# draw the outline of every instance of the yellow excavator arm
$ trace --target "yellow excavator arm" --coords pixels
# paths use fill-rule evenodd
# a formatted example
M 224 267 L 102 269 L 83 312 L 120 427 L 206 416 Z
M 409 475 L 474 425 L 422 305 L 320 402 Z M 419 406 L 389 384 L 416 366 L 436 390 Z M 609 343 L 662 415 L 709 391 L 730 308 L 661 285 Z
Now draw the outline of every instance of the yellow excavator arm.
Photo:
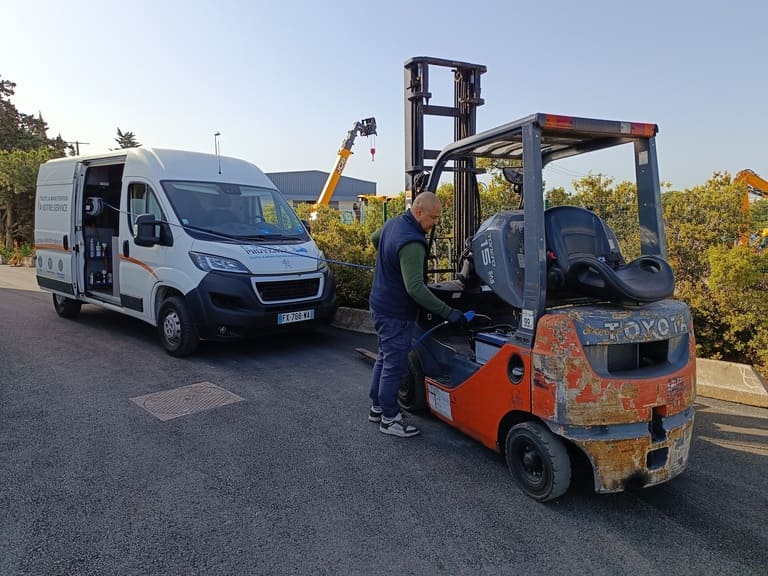
M 753 171 L 748 168 L 737 173 L 734 179 L 734 184 L 746 184 L 747 192 L 758 195 L 764 198 L 768 198 L 768 182 L 759 176 Z M 748 202 L 748 195 L 745 200 Z
M 330 173 L 317 201 L 317 205 L 328 205 L 338 184 L 347 162 L 347 160 L 352 153 L 351 149 L 357 136 L 367 136 L 376 135 L 376 123 L 375 118 L 367 118 L 360 121 L 356 122 L 352 129 L 348 132 L 338 152 L 338 155 L 333 169 Z M 375 149 L 372 148 L 372 154 Z
M 768 182 L 749 169 L 745 169 L 737 173 L 734 179 L 734 184 L 741 184 L 745 185 L 745 190 L 742 199 L 742 208 L 748 217 L 750 213 L 749 193 L 752 193 L 768 200 Z M 741 245 L 750 245 L 750 231 L 745 229 L 740 241 Z M 768 229 L 764 229 L 756 243 L 762 242 L 768 235 Z

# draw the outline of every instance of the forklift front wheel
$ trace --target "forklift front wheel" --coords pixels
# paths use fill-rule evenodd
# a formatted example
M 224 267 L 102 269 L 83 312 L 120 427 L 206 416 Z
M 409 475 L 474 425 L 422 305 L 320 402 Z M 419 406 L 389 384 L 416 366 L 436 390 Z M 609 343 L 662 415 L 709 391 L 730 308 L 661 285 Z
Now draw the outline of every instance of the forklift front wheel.
M 525 493 L 530 497 L 541 502 L 554 499 L 564 494 L 570 485 L 571 475 L 571 465 L 564 442 L 543 425 L 537 422 L 523 422 L 513 427 L 507 435 L 505 445 L 505 455 L 510 472 Z
M 412 412 L 423 411 L 426 407 L 426 397 L 424 376 L 420 361 L 417 352 L 411 351 L 408 358 L 409 364 L 408 371 L 401 384 L 398 394 L 398 401 L 401 407 L 406 410 Z
M 182 357 L 191 354 L 198 347 L 199 339 L 196 329 L 183 299 L 178 296 L 172 296 L 163 302 L 160 310 L 158 326 L 158 331 L 162 345 L 168 354 L 177 357 Z

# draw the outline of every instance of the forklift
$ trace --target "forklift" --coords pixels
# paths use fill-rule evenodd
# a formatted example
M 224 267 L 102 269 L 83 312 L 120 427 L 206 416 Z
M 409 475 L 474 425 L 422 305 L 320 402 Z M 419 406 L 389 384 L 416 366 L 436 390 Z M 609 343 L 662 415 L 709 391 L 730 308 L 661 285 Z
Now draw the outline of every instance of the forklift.
M 479 82 L 486 66 L 430 57 L 416 57 L 405 61 L 406 202 L 425 191 L 435 192 L 444 174 L 454 174 L 454 240 L 447 280 L 427 284 L 434 294 L 454 308 L 475 312 L 468 331 L 452 327 L 422 310 L 399 397 L 401 407 L 411 412 L 426 411 L 505 457 L 511 475 L 525 494 L 542 503 L 562 496 L 570 487 L 575 461 L 591 463 L 594 491 L 607 493 L 658 485 L 682 473 L 687 465 L 694 421 L 695 339 L 689 307 L 673 298 L 674 276 L 667 262 L 655 138 L 658 128 L 653 124 L 536 113 L 477 134 L 476 109 L 483 104 Z M 599 214 L 580 206 L 545 207 L 542 170 L 552 162 L 617 146 L 633 151 L 642 256 L 626 262 L 615 234 Z M 477 159 L 487 158 L 502 166 L 505 179 L 521 194 L 521 203 L 480 222 Z M 455 140 L 439 151 L 424 148 L 425 116 L 452 117 Z M 451 69 L 454 81 L 454 106 L 431 105 L 430 72 L 436 68 Z

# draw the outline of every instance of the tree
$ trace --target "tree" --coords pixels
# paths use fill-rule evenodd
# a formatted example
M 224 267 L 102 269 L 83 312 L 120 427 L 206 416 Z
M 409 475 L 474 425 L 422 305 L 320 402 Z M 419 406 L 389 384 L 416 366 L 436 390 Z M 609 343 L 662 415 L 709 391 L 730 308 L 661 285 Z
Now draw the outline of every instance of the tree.
M 545 198 L 545 203 L 547 207 L 550 207 L 569 204 L 569 199 L 570 197 L 566 191 L 564 187 L 556 187 L 551 189 L 546 193 Z
M 768 291 L 768 253 L 738 245 L 741 233 L 748 224 L 749 215 L 743 212 L 741 200 L 743 192 L 732 180 L 728 172 L 715 172 L 705 184 L 688 190 L 669 192 L 663 195 L 668 259 L 676 275 L 676 297 L 688 303 L 693 316 L 699 356 L 753 364 L 764 372 L 768 371 Z
M 316 211 L 317 217 L 312 222 L 312 237 L 327 259 L 331 261 L 329 265 L 333 271 L 339 305 L 366 308 L 373 278 L 371 269 L 375 263 L 376 253 L 364 223 L 355 220 L 348 224 L 342 223 L 338 211 L 328 206 L 314 206 L 310 204 L 302 204 L 296 207 L 297 214 L 303 219 L 308 220 L 312 211 Z
M 668 192 L 662 197 L 665 217 L 668 258 L 675 272 L 678 284 L 697 286 L 708 278 L 710 272 L 708 256 L 708 248 L 718 245 L 732 246 L 739 241 L 740 231 L 744 229 L 746 216 L 741 209 L 740 195 L 727 173 L 716 172 L 705 184 L 688 190 Z
M 481 211 L 480 218 L 481 222 L 500 211 L 507 210 L 514 210 L 519 207 L 521 198 L 519 193 L 511 183 L 504 178 L 502 170 L 505 167 L 513 167 L 511 161 L 504 162 L 482 158 L 477 160 L 477 168 L 486 170 L 490 177 L 488 184 L 479 184 L 480 205 Z
M 36 176 L 40 163 L 52 158 L 64 155 L 67 145 L 60 136 L 53 139 L 46 137 L 47 125 L 40 114 L 36 117 L 19 112 L 11 101 L 16 84 L 10 81 L 0 79 L 0 232 L 5 248 L 11 250 L 14 240 L 18 240 L 22 243 L 31 243 L 33 238 L 34 200 Z
M 574 194 L 569 194 L 562 188 L 554 188 L 546 193 L 547 206 L 572 205 L 581 206 L 592 210 L 605 220 L 616 235 L 619 241 L 622 254 L 627 260 L 632 259 L 640 255 L 640 233 L 637 226 L 638 214 L 636 184 L 625 180 L 614 186 L 614 180 L 603 175 L 591 173 L 573 182 Z
M 139 147 L 142 145 L 137 141 L 133 132 L 127 131 L 123 133 L 118 126 L 117 131 L 118 137 L 114 139 L 118 144 L 120 149 L 131 148 L 135 147 Z
M 705 339 L 701 344 L 707 356 L 756 365 L 765 371 L 768 367 L 768 291 L 768 252 L 755 250 L 747 246 L 728 246 L 718 245 L 709 248 L 707 255 L 710 273 L 706 286 L 706 295 L 709 300 L 707 311 L 715 310 L 714 318 L 709 317 L 710 325 L 700 325 L 704 330 L 714 326 L 719 330 L 712 337 Z
M 43 146 L 47 141 L 45 134 L 46 126 L 42 118 L 35 118 L 30 115 L 20 113 L 10 99 L 15 93 L 14 89 L 16 84 L 7 80 L 0 80 L 0 150 L 21 149 L 27 150 Z
M 34 204 L 37 175 L 40 165 L 50 159 L 62 155 L 58 151 L 47 148 L 39 148 L 31 150 L 22 150 L 0 151 L 0 211 L 4 216 L 2 224 L 3 233 L 3 243 L 6 249 L 11 249 L 14 239 L 18 239 L 23 243 L 32 243 L 34 232 Z

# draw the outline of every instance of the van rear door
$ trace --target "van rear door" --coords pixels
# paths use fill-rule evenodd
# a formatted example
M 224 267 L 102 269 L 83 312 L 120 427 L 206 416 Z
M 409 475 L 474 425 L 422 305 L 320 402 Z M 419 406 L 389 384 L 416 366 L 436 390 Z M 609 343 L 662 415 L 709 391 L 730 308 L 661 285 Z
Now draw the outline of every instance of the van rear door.
M 73 173 L 72 163 L 52 162 L 41 167 L 37 187 L 35 229 L 35 241 L 37 256 L 37 271 L 38 283 L 41 287 L 74 296 L 82 292 L 81 285 L 78 281 L 77 264 L 78 254 L 82 252 L 81 231 L 82 216 L 77 200 L 78 190 L 81 186 L 83 170 L 82 163 L 75 164 Z

